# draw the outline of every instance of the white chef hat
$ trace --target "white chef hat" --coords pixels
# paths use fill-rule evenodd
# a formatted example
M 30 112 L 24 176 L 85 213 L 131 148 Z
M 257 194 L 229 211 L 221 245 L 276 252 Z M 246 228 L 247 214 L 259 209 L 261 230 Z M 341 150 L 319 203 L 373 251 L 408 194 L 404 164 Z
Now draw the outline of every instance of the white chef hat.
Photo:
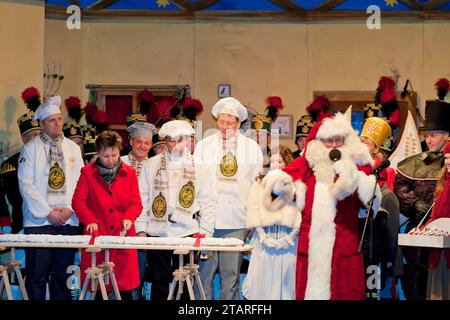
M 135 123 L 128 127 L 127 130 L 130 133 L 130 137 L 137 137 L 152 138 L 154 134 L 156 134 L 158 131 L 154 125 L 146 122 L 135 122 Z
M 212 108 L 212 113 L 214 117 L 218 118 L 221 113 L 232 115 L 238 118 L 240 122 L 246 120 L 248 115 L 247 109 L 236 99 L 232 97 L 221 98 Z
M 59 96 L 55 96 L 48 98 L 45 102 L 38 107 L 33 117 L 33 120 L 43 120 L 52 115 L 55 114 L 61 113 L 60 104 L 61 106 L 61 97 Z
M 159 132 L 159 136 L 163 138 L 164 138 L 168 136 L 172 138 L 183 136 L 190 136 L 194 134 L 195 134 L 195 132 L 191 125 L 186 121 L 182 120 L 173 120 L 166 123 L 160 128 Z

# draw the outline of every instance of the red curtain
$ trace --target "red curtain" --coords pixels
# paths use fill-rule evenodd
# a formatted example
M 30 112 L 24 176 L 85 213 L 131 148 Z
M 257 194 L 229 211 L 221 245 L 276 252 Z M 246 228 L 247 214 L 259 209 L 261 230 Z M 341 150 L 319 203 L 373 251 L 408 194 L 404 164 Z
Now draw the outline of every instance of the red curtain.
M 133 96 L 129 95 L 106 95 L 105 100 L 106 112 L 108 116 L 111 125 L 126 125 L 126 116 L 132 112 Z M 115 131 L 120 134 L 123 140 L 123 149 L 129 145 L 128 134 L 126 130 L 116 130 Z

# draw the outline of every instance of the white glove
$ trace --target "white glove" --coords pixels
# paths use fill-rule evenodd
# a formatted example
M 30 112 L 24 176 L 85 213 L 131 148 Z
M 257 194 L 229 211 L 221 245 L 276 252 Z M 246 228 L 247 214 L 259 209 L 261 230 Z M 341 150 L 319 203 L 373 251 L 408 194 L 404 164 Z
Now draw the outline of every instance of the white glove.
M 337 160 L 339 161 L 334 162 L 333 167 L 334 170 L 337 175 L 341 175 L 343 172 L 344 168 L 343 161 L 341 160 Z
M 277 248 L 277 244 L 275 240 L 270 237 L 267 237 L 262 240 L 262 245 L 268 248 Z
M 291 244 L 286 238 L 282 238 L 275 241 L 276 245 L 276 249 L 283 250 L 284 250 L 288 249 L 291 245 Z

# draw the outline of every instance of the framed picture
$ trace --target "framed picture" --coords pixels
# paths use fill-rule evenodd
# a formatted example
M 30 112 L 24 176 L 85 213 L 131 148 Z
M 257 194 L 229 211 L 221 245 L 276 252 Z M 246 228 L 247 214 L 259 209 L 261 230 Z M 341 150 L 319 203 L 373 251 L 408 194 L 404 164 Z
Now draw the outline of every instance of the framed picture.
M 218 97 L 218 98 L 222 98 L 231 96 L 231 85 L 229 84 L 219 84 L 217 89 Z
M 292 138 L 293 136 L 293 115 L 279 115 L 274 123 L 273 122 L 271 128 L 272 132 L 278 130 L 279 136 L 281 138 Z

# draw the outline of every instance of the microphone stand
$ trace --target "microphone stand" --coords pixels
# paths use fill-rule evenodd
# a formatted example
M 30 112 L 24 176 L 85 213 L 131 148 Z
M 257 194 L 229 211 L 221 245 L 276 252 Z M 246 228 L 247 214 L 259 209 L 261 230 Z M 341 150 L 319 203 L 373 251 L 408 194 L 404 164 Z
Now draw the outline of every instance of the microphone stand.
M 358 253 L 362 251 L 362 244 L 364 240 L 367 227 L 368 223 L 369 225 L 369 259 L 368 266 L 372 265 L 373 261 L 373 209 L 372 209 L 375 196 L 376 189 L 380 178 L 380 174 L 381 170 L 377 170 L 374 172 L 375 178 L 376 178 L 372 195 L 367 208 L 366 209 L 367 213 L 365 221 L 364 227 L 359 245 Z M 372 292 L 369 292 L 368 300 L 372 300 Z M 365 270 L 365 274 L 366 272 L 368 270 Z

